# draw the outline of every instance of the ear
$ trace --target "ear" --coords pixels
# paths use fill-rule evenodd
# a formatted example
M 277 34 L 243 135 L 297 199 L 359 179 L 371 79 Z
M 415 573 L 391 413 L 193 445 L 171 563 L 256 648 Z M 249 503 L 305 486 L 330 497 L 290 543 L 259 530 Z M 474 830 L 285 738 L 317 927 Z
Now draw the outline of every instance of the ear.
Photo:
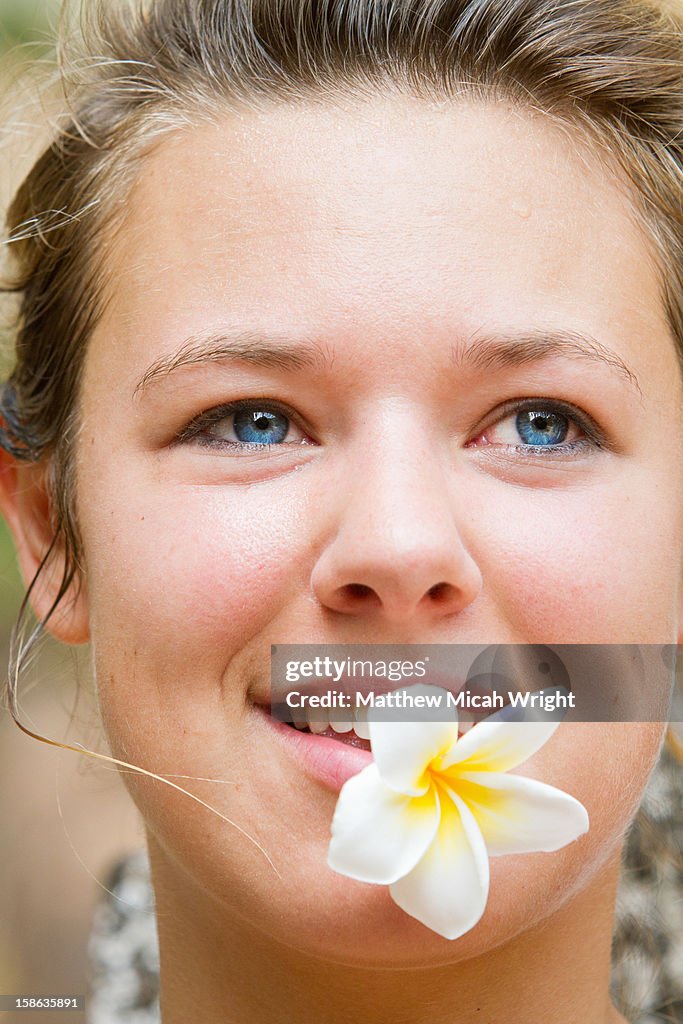
M 28 588 L 36 575 L 41 562 L 53 541 L 54 533 L 51 512 L 51 501 L 47 483 L 47 465 L 20 462 L 0 448 L 0 509 L 13 535 L 23 580 Z M 86 582 L 79 578 L 77 573 L 68 591 L 61 599 L 45 628 L 60 641 L 74 645 L 86 643 L 90 638 Z M 57 597 L 63 576 L 66 558 L 63 540 L 60 536 L 42 569 L 29 598 L 32 609 L 40 621 L 44 620 Z

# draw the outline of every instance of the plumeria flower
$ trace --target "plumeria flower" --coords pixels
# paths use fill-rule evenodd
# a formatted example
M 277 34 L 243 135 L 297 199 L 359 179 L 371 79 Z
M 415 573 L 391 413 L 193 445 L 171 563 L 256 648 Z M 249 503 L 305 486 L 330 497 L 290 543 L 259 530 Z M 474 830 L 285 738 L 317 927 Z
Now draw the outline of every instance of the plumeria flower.
M 489 856 L 557 850 L 584 834 L 589 828 L 588 812 L 578 800 L 554 787 L 526 777 L 504 774 L 532 756 L 556 732 L 558 722 L 483 720 L 458 739 L 457 717 L 449 721 L 400 722 L 375 720 L 370 713 L 369 728 L 374 762 L 346 782 L 341 791 L 333 818 L 328 863 L 336 872 L 363 882 L 389 886 L 391 897 L 404 911 L 447 939 L 456 939 L 474 927 L 484 913 L 489 889 Z M 444 689 L 417 685 L 403 692 L 440 694 L 446 708 Z

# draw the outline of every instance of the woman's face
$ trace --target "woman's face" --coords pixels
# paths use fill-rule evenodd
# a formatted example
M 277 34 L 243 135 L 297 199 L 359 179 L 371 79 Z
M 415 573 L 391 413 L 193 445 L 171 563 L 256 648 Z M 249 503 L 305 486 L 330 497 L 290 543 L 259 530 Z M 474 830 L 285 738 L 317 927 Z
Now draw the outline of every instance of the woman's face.
M 110 261 L 110 302 L 87 351 L 77 452 L 77 504 L 87 567 L 87 609 L 103 716 L 115 755 L 157 773 L 229 782 L 181 782 L 258 840 L 280 875 L 244 834 L 171 788 L 127 775 L 152 837 L 160 874 L 198 901 L 280 940 L 331 958 L 403 964 L 477 955 L 562 906 L 613 854 L 658 749 L 661 725 L 564 725 L 521 772 L 558 786 L 584 802 L 591 816 L 590 834 L 557 853 L 495 859 L 487 914 L 472 932 L 451 945 L 402 913 L 384 890 L 338 876 L 325 866 L 330 824 L 344 767 L 332 751 L 314 762 L 300 755 L 295 730 L 274 726 L 261 706 L 269 701 L 271 643 L 671 643 L 677 635 L 683 542 L 680 374 L 651 255 L 624 188 L 575 138 L 539 115 L 465 102 L 434 103 L 395 96 L 327 104 L 278 105 L 170 136 L 144 162 Z

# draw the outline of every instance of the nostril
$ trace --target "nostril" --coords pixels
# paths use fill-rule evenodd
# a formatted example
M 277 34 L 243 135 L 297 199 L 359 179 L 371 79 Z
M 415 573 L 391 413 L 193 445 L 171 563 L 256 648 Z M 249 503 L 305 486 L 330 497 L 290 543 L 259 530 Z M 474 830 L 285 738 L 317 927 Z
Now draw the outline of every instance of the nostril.
M 373 606 L 381 606 L 382 602 L 376 591 L 369 585 L 358 583 L 349 583 L 339 588 L 335 602 L 339 610 L 350 612 L 358 612 L 366 610 Z
M 445 582 L 441 582 L 434 585 L 427 591 L 427 595 L 436 603 L 442 603 L 450 598 L 453 589 L 450 583 Z

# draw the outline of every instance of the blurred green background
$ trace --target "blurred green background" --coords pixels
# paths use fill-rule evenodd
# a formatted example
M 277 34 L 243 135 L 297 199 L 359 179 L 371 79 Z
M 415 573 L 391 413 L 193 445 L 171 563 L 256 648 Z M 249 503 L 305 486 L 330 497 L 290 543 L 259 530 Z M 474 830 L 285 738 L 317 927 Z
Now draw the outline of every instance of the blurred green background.
M 94 907 L 113 864 L 125 853 L 142 845 L 142 827 L 117 773 L 87 758 L 34 741 L 19 731 L 4 709 L 0 712 L 0 994 L 87 994 L 87 941 Z M 42 83 L 54 73 L 53 32 L 58 16 L 58 0 L 0 0 L 0 202 L 2 210 L 47 136 L 47 125 L 40 99 Z M 89 671 L 89 648 L 66 648 L 47 638 L 21 683 L 22 720 L 43 735 L 105 751 L 106 745 L 98 724 Z M 0 515 L 0 690 L 4 690 L 10 632 L 24 592 L 8 527 Z M 3 305 L 0 314 L 0 381 L 12 362 L 8 329 L 10 308 Z M 3 1024 L 46 1024 L 51 1014 L 2 1013 Z M 83 1014 L 58 1013 L 60 1024 L 83 1024 Z
M 52 38 L 51 26 L 53 25 L 57 6 L 56 0 L 1 0 L 0 11 L 0 44 L 6 50 L 17 43 L 28 42 L 39 42 L 49 46 Z
M 44 37 L 49 20 L 51 3 L 41 0 L 0 0 L 0 60 L 7 60 L 7 52 L 18 44 L 33 40 L 38 35 Z M 17 597 L 20 587 L 12 543 L 5 522 L 0 518 L 0 631 L 5 642 L 15 611 Z
M 42 56 L 48 56 L 52 47 L 53 32 L 58 10 L 57 0 L 0 0 L 0 89 L 5 93 L 12 87 L 23 65 Z M 13 620 L 18 598 L 21 592 L 12 543 L 4 521 L 0 517 L 0 628 L 5 636 Z M 0 174 L 5 179 L 13 164 L 3 145 Z M 0 341 L 3 345 L 1 371 L 11 360 L 6 335 L 1 335 Z M 9 186 L 5 181 L 4 195 Z M 6 97 L 5 103 L 12 102 Z
M 53 46 L 54 27 L 57 19 L 59 6 L 57 0 L 0 0 L 0 95 L 4 96 L 4 105 L 11 105 L 11 94 L 7 96 L 25 65 L 40 58 L 49 56 Z M 0 519 L 0 628 L 5 636 L 14 618 L 18 597 L 21 593 L 13 546 L 4 520 Z M 3 197 L 10 187 L 7 177 L 14 164 L 6 147 L 12 146 L 8 138 L 1 152 L 0 175 L 3 179 Z M 0 372 L 4 375 L 4 371 L 11 359 L 6 334 L 1 334 L 0 339 L 2 346 Z

